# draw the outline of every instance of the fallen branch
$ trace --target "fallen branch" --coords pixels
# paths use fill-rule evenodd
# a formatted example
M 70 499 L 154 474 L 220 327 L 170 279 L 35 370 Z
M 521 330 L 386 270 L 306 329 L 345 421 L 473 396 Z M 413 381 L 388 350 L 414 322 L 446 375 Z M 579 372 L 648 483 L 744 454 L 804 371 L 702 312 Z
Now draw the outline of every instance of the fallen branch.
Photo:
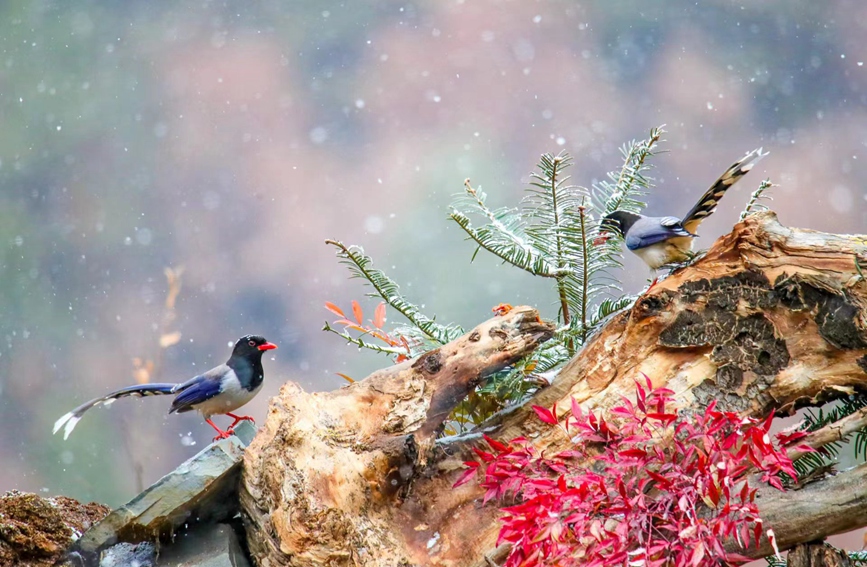
M 481 505 L 481 491 L 474 482 L 452 489 L 481 440 L 472 435 L 434 447 L 433 436 L 447 414 L 486 374 L 514 361 L 552 334 L 530 308 L 520 308 L 505 317 L 494 318 L 463 337 L 413 361 L 374 373 L 367 379 L 332 393 L 308 394 L 289 383 L 273 401 L 265 427 L 246 454 L 242 495 L 251 549 L 262 565 L 377 565 L 412 564 L 487 565 L 495 556 L 499 512 L 495 504 Z M 716 399 L 719 408 L 761 418 L 773 410 L 784 416 L 802 406 L 817 405 L 867 387 L 867 283 L 860 275 L 855 258 L 867 256 L 867 241 L 862 237 L 833 235 L 782 227 L 771 212 L 750 216 L 717 241 L 703 258 L 670 276 L 605 325 L 545 389 L 513 411 L 496 416 L 481 428 L 497 441 L 526 436 L 540 452 L 568 449 L 571 440 L 558 429 L 542 423 L 530 408 L 556 406 L 558 415 L 566 415 L 573 398 L 586 411 L 606 412 L 634 394 L 634 383 L 644 375 L 675 392 L 674 405 L 687 417 Z M 767 527 L 772 527 L 781 548 L 866 524 L 862 467 L 788 492 L 763 491 L 758 505 Z M 811 438 L 815 444 L 840 433 L 828 431 Z M 755 558 L 769 553 L 763 548 L 746 552 Z

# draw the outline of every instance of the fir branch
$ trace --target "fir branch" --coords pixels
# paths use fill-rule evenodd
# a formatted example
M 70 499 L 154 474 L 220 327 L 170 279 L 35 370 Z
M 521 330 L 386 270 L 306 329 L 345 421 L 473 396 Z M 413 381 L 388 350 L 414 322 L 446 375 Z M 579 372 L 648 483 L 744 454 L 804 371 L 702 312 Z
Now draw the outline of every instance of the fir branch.
M 405 350 L 400 348 L 382 345 L 371 342 L 366 342 L 360 337 L 354 337 L 345 331 L 341 332 L 332 327 L 326 322 L 321 330 L 333 333 L 339 336 L 349 343 L 358 346 L 359 349 L 363 348 L 385 354 L 398 356 L 407 354 Z
M 544 227 L 546 231 L 550 230 L 553 234 L 554 242 L 554 251 L 557 267 L 560 274 L 557 278 L 557 287 L 563 324 L 568 326 L 571 322 L 567 293 L 564 280 L 567 274 L 566 270 L 569 262 L 564 252 L 564 233 L 567 229 L 564 225 L 560 209 L 563 204 L 557 201 L 561 196 L 562 185 L 568 178 L 561 181 L 558 177 L 561 170 L 571 165 L 571 158 L 564 152 L 555 157 L 548 154 L 542 154 L 540 166 L 544 174 L 532 173 L 532 177 L 539 181 L 531 184 L 542 189 L 538 193 L 540 204 L 533 212 L 537 214 L 548 206 L 551 214 L 550 223 Z M 551 203 L 547 202 L 549 197 Z M 538 237 L 538 232 L 534 235 Z
M 611 172 L 606 176 L 614 182 L 613 186 L 609 181 L 601 182 L 593 186 L 593 195 L 603 215 L 619 210 L 638 213 L 645 207 L 645 203 L 639 200 L 653 185 L 653 180 L 644 173 L 651 168 L 647 160 L 659 152 L 654 149 L 660 143 L 665 132 L 664 125 L 650 130 L 648 138 L 639 142 L 633 141 L 623 146 L 620 151 L 624 157 L 623 165 L 618 173 Z
M 341 262 L 348 267 L 353 277 L 364 279 L 372 286 L 375 292 L 366 295 L 380 298 L 402 315 L 423 333 L 426 339 L 440 345 L 447 343 L 463 334 L 463 329 L 455 325 L 442 325 L 421 313 L 420 309 L 401 295 L 397 284 L 380 270 L 372 267 L 372 259 L 364 254 L 363 249 L 357 246 L 346 246 L 342 242 L 333 240 L 325 240 L 326 243 L 337 248 L 337 255 Z
M 504 208 L 493 211 L 486 206 L 486 194 L 480 189 L 473 188 L 468 178 L 464 184 L 465 190 L 464 201 L 458 200 L 451 208 L 450 216 L 477 246 L 473 259 L 480 249 L 485 249 L 505 262 L 537 276 L 553 278 L 557 276 L 556 270 L 542 257 L 541 252 L 530 244 L 525 233 L 523 220 L 517 210 Z M 467 211 L 458 208 L 462 203 L 466 210 L 475 212 L 488 219 L 488 224 L 477 228 L 473 227 Z
M 583 288 L 582 292 L 581 317 L 581 340 L 582 346 L 586 341 L 588 332 L 587 319 L 587 315 L 589 295 L 588 284 L 590 280 L 589 260 L 590 252 L 587 245 L 587 233 L 585 207 L 582 201 L 582 204 L 579 209 L 582 251 L 582 263 L 583 273 L 582 280 Z
M 837 422 L 867 407 L 867 394 L 858 393 L 837 401 L 833 404 L 815 411 L 809 410 L 805 413 L 801 429 L 805 431 L 814 432 Z M 800 478 L 807 476 L 834 463 L 843 444 L 848 443 L 853 435 L 847 433 L 838 441 L 826 444 L 822 448 L 822 452 L 807 453 L 793 462 Z M 856 457 L 862 456 L 867 459 L 867 453 L 863 453 L 860 449 L 867 448 L 867 431 L 863 429 L 855 432 L 855 449 Z
M 771 182 L 768 177 L 761 182 L 759 187 L 753 192 L 745 208 L 740 215 L 739 220 L 744 220 L 749 215 L 754 212 L 762 211 L 768 208 L 759 202 L 761 200 L 773 200 L 770 196 L 764 194 L 767 189 L 777 186 Z

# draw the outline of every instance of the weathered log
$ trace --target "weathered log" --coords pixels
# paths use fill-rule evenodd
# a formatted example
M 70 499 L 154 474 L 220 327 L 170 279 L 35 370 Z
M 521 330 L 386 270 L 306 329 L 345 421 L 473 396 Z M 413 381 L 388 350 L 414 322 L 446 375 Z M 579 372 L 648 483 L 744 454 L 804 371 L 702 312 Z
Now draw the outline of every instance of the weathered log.
M 526 306 L 490 320 L 455 341 L 415 359 L 380 371 L 335 392 L 308 394 L 289 382 L 272 402 L 265 426 L 246 452 L 241 498 L 247 521 L 251 554 L 263 565 L 394 565 L 414 562 L 426 553 L 427 542 L 406 536 L 427 530 L 418 523 L 424 514 L 414 517 L 396 505 L 407 496 L 432 453 L 436 431 L 451 411 L 485 377 L 525 356 L 553 334 L 553 326 L 540 320 L 536 311 Z
M 851 562 L 846 554 L 823 543 L 810 543 L 799 545 L 790 551 L 787 557 L 787 563 L 788 567 L 850 567 Z
M 531 310 L 523 308 L 507 316 L 489 321 L 456 342 L 333 393 L 309 395 L 289 383 L 273 401 L 265 428 L 246 453 L 242 495 L 252 553 L 262 565 L 394 565 L 399 564 L 488 565 L 496 542 L 498 512 L 495 505 L 480 506 L 480 489 L 473 483 L 451 489 L 478 436 L 441 444 L 442 452 L 431 451 L 433 433 L 451 406 L 486 373 L 526 352 L 551 334 Z M 500 441 L 526 435 L 540 450 L 557 451 L 571 443 L 560 430 L 541 423 L 529 407 L 558 405 L 558 415 L 566 414 L 572 397 L 586 410 L 604 412 L 633 394 L 635 381 L 643 375 L 675 391 L 675 403 L 687 416 L 715 400 L 725 409 L 762 417 L 773 409 L 782 415 L 803 406 L 817 404 L 867 387 L 867 286 L 856 263 L 867 256 L 866 237 L 833 235 L 782 227 L 771 212 L 750 217 L 717 241 L 705 256 L 656 285 L 629 309 L 615 316 L 558 375 L 553 384 L 513 411 L 493 418 L 483 429 Z M 789 546 L 816 539 L 811 531 L 822 511 L 804 508 L 798 517 L 776 525 L 786 510 L 772 506 L 784 494 L 764 490 L 759 509 L 779 540 Z M 858 513 L 826 528 L 844 532 L 867 523 Z M 812 483 L 808 490 L 821 492 L 836 485 L 833 478 Z M 499 358 L 491 357 L 498 343 L 515 345 Z M 863 483 L 844 483 L 846 490 L 865 492 Z M 754 556 L 768 553 L 766 548 L 747 552 Z

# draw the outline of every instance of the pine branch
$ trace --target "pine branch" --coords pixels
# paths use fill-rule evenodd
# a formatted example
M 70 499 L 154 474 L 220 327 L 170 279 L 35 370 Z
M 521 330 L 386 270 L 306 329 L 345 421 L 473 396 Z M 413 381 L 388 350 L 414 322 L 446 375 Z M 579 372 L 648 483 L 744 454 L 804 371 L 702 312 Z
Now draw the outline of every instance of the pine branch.
M 400 294 L 398 285 L 380 270 L 372 267 L 372 259 L 364 254 L 363 249 L 357 246 L 348 247 L 339 241 L 325 240 L 326 243 L 337 248 L 337 254 L 340 261 L 348 267 L 353 277 L 361 278 L 374 288 L 375 292 L 366 295 L 380 298 L 402 315 L 423 333 L 425 338 L 439 345 L 445 344 L 462 335 L 464 331 L 459 326 L 437 324 L 435 320 L 422 314 L 419 308 Z
M 867 408 L 867 394 L 859 394 L 849 396 L 845 399 L 836 402 L 829 407 L 819 408 L 815 413 L 809 410 L 805 413 L 801 429 L 810 432 L 818 432 Z M 850 441 L 853 433 L 849 431 L 842 435 L 839 441 L 823 444 L 822 452 L 808 453 L 794 461 L 794 465 L 800 477 L 810 476 L 834 463 L 843 444 Z M 855 456 L 867 458 L 867 454 L 862 450 L 867 444 L 867 431 L 861 429 L 854 432 L 855 440 Z
M 545 173 L 545 177 L 535 173 L 531 174 L 542 183 L 533 183 L 541 188 L 544 196 L 550 195 L 550 207 L 553 223 L 548 228 L 554 233 L 555 253 L 558 271 L 562 274 L 557 279 L 557 286 L 560 303 L 560 308 L 563 324 L 568 326 L 571 320 L 568 300 L 564 282 L 566 269 L 568 265 L 568 260 L 565 256 L 564 251 L 563 233 L 565 228 L 562 223 L 560 205 L 558 199 L 562 183 L 558 178 L 561 168 L 569 167 L 571 160 L 567 154 L 562 153 L 555 157 L 545 153 L 542 157 L 541 167 Z M 543 197 L 543 205 L 548 205 Z M 575 347 L 570 344 L 570 352 Z
M 341 332 L 332 327 L 326 322 L 321 330 L 333 333 L 339 336 L 349 343 L 358 346 L 359 349 L 364 348 L 377 352 L 397 356 L 407 354 L 405 350 L 401 348 L 386 346 L 371 342 L 366 342 L 360 337 L 354 337 L 345 331 Z
M 581 344 L 586 343 L 588 333 L 587 316 L 589 293 L 588 285 L 591 276 L 590 274 L 589 261 L 590 253 L 587 243 L 587 231 L 585 209 L 583 202 L 579 208 L 582 252 L 582 264 L 583 272 L 582 281 L 583 287 L 582 294 L 581 315 Z
M 529 243 L 525 232 L 523 220 L 517 210 L 504 208 L 493 211 L 486 206 L 487 196 L 483 191 L 472 187 L 468 178 L 464 183 L 465 193 L 463 203 L 468 211 L 476 212 L 488 220 L 488 224 L 478 228 L 474 228 L 467 212 L 459 209 L 458 205 L 462 204 L 461 200 L 452 205 L 450 216 L 477 246 L 476 252 L 472 255 L 474 260 L 479 249 L 485 249 L 505 262 L 537 276 L 553 278 L 557 276 L 556 271 L 542 256 L 541 252 Z
M 645 174 L 650 168 L 647 160 L 658 153 L 654 148 L 660 143 L 665 132 L 664 125 L 650 130 L 648 138 L 639 142 L 633 141 L 620 148 L 625 160 L 618 174 L 609 173 L 608 178 L 615 181 L 613 185 L 609 182 L 605 181 L 593 186 L 593 196 L 598 201 L 597 205 L 604 215 L 619 210 L 638 213 L 645 207 L 645 203 L 639 200 L 653 185 L 654 180 Z
M 764 195 L 764 192 L 769 189 L 776 186 L 767 178 L 761 182 L 759 187 L 753 192 L 745 208 L 740 215 L 739 220 L 744 220 L 750 213 L 757 212 L 768 209 L 758 201 L 762 200 L 773 200 L 769 195 Z

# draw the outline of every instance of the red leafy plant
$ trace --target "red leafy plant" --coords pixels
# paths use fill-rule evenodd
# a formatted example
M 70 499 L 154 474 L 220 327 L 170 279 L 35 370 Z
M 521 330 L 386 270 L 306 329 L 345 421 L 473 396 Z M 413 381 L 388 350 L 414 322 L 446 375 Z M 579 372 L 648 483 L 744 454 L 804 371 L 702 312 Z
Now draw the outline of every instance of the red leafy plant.
M 399 363 L 409 359 L 411 352 L 411 346 L 404 336 L 392 336 L 383 329 L 386 319 L 386 302 L 380 302 L 374 312 L 374 317 L 370 321 L 370 325 L 365 325 L 363 310 L 358 301 L 352 300 L 351 304 L 354 321 L 350 320 L 338 306 L 331 302 L 325 302 L 325 308 L 341 318 L 333 322 L 343 326 L 346 331 L 353 330 L 380 340 L 390 347 L 395 348 L 395 363 Z M 349 378 L 344 375 L 339 374 L 345 378 Z
M 524 437 L 515 438 L 508 445 L 484 436 L 493 453 L 475 449 L 481 460 L 464 463 L 469 467 L 454 486 L 468 482 L 479 470 L 483 470 L 484 501 L 510 499 L 515 503 L 505 508 L 497 545 L 507 542 L 512 546 L 506 563 L 508 567 L 548 565 L 680 567 L 744 562 L 748 558 L 725 551 L 724 542 L 733 538 L 743 548 L 757 543 L 764 532 L 776 549 L 773 530 L 764 530 L 755 502 L 756 490 L 747 476 L 760 475 L 760 480 L 782 490 L 779 472 L 796 478 L 795 468 L 778 443 L 789 444 L 804 432 L 780 434 L 773 444 L 769 430 L 773 415 L 761 421 L 717 410 L 713 401 L 704 412 L 681 417 L 667 410 L 673 394 L 669 389 L 655 388 L 647 378 L 646 387 L 637 383 L 637 401 L 626 400 L 609 412 L 618 419 L 616 425 L 592 413 L 584 413 L 573 399 L 570 414 L 561 425 L 554 411 L 534 405 L 534 411 L 543 422 L 562 428 L 575 444 L 571 449 L 552 456 L 539 454 Z

